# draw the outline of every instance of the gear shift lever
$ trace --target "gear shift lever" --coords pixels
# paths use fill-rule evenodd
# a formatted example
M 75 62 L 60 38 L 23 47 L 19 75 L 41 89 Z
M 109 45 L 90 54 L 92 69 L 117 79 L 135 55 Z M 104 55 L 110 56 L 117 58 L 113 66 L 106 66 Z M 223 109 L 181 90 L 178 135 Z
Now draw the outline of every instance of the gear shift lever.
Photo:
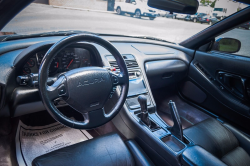
M 142 121 L 149 127 L 151 127 L 151 122 L 148 117 L 147 102 L 147 97 L 143 95 L 141 95 L 138 97 L 138 101 L 141 107 L 141 112 L 139 116 Z
M 173 135 L 175 136 L 182 141 L 184 141 L 183 138 L 183 132 L 182 125 L 179 114 L 176 107 L 175 102 L 174 103 L 171 99 L 169 102 L 169 105 L 172 119 L 174 123 L 174 125 L 172 126 L 170 130 L 172 134 Z

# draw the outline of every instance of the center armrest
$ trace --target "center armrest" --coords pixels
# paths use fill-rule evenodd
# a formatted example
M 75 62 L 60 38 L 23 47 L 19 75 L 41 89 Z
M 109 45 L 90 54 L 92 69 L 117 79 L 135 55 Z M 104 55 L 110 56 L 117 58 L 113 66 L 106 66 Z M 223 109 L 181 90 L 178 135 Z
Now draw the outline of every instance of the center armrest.
M 181 161 L 184 166 L 193 166 L 191 165 L 200 166 L 226 166 L 226 164 L 224 163 L 216 157 L 201 147 L 199 146 L 191 146 L 193 147 L 188 147 L 182 154 Z

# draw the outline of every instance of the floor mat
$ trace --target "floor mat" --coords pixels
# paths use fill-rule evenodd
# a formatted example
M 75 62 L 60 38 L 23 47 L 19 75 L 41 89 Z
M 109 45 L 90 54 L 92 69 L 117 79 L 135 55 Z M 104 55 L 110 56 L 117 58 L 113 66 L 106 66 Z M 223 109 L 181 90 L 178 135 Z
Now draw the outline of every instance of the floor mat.
M 16 137 L 16 153 L 17 159 L 19 166 L 31 166 L 33 159 L 37 157 L 50 152 L 67 146 L 91 139 L 94 138 L 85 130 L 80 130 L 69 128 L 57 122 L 46 126 L 40 126 L 36 127 L 32 126 L 28 126 L 23 123 L 20 120 L 19 123 L 17 130 Z
M 168 125 L 172 126 L 173 124 L 172 117 L 171 119 L 170 109 L 168 105 L 168 104 L 171 99 L 174 103 L 175 102 L 177 109 L 179 113 L 182 124 L 183 129 L 187 128 L 195 124 L 205 120 L 206 119 L 211 117 L 198 109 L 190 105 L 181 99 L 177 94 L 176 90 L 173 87 L 173 90 L 166 89 L 154 90 L 153 93 L 154 97 L 157 107 L 157 112 Z

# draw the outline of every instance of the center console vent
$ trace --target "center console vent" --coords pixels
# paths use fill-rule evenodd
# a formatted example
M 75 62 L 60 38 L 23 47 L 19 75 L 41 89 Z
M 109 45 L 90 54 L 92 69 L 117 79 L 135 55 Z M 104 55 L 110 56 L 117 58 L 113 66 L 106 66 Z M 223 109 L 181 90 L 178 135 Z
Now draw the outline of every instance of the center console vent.
M 135 68 L 139 68 L 139 66 L 136 60 L 133 55 L 123 55 L 123 58 L 125 62 L 128 69 Z M 119 70 L 119 68 L 116 61 L 114 57 L 110 55 L 111 56 L 106 56 L 107 60 L 108 59 L 110 66 L 114 67 L 115 68 L 117 69 L 115 70 Z
M 131 68 L 138 68 L 139 67 L 137 62 L 135 61 L 137 60 L 125 60 L 126 65 L 128 69 Z M 115 68 L 117 69 L 115 70 L 119 70 L 119 68 L 116 61 L 109 61 L 110 66 L 114 67 Z
M 137 62 L 135 61 L 137 60 L 125 60 L 125 61 L 127 68 L 134 68 L 139 67 Z

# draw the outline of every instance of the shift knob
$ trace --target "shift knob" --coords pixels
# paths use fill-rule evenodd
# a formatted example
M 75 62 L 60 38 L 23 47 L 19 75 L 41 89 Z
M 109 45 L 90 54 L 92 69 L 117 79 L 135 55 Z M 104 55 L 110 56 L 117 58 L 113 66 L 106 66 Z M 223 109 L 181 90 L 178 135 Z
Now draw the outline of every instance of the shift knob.
M 141 95 L 138 97 L 138 101 L 141 107 L 142 114 L 143 113 L 147 113 L 147 97 L 145 95 Z
M 141 112 L 139 116 L 142 122 L 144 122 L 150 129 L 151 125 L 151 122 L 148 116 L 147 103 L 147 97 L 143 95 L 141 95 L 138 97 L 138 101 L 140 104 L 141 108 Z

